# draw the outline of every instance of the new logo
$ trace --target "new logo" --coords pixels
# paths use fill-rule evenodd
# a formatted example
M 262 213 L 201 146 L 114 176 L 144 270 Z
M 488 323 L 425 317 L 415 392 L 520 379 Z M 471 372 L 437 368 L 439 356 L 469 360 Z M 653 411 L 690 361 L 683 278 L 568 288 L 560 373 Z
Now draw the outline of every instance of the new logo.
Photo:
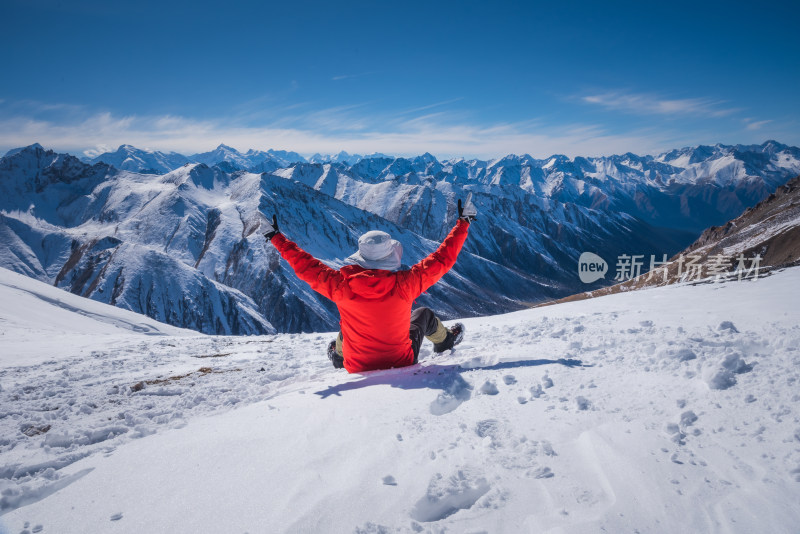
M 608 266 L 604 259 L 594 253 L 588 252 L 583 252 L 579 258 L 578 263 L 578 267 L 580 280 L 584 283 L 591 283 L 604 277 L 608 270 Z

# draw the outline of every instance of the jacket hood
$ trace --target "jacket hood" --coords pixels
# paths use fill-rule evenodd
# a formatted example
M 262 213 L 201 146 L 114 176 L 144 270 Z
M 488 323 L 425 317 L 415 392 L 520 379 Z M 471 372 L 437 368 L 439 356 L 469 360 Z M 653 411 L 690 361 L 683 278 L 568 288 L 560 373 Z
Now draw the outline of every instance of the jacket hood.
M 380 298 L 393 290 L 397 283 L 397 279 L 394 272 L 386 270 L 374 269 L 366 269 L 358 265 L 347 265 L 339 270 L 347 281 L 350 288 L 353 292 L 362 297 L 371 299 Z

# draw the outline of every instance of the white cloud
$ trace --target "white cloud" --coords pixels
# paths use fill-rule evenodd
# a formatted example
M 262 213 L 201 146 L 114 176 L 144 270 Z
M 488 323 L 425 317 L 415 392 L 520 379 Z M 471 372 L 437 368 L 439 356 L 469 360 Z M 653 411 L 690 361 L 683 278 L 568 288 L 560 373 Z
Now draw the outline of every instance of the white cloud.
M 115 150 L 115 147 L 110 146 L 105 144 L 99 144 L 92 148 L 83 151 L 83 154 L 89 157 L 93 158 L 100 155 L 104 153 L 110 152 Z
M 335 109 L 308 114 L 306 127 L 284 125 L 257 127 L 230 123 L 220 120 L 198 120 L 175 116 L 116 116 L 109 113 L 99 113 L 82 120 L 59 122 L 17 117 L 0 119 L 0 146 L 6 149 L 38 142 L 47 147 L 79 154 L 94 155 L 123 144 L 188 154 L 210 150 L 223 142 L 240 150 L 270 148 L 292 150 L 305 154 L 346 152 L 366 154 L 376 152 L 400 155 L 415 155 L 430 152 L 440 157 L 475 157 L 488 159 L 512 153 L 527 153 L 537 157 L 546 157 L 555 153 L 589 156 L 629 152 L 653 153 L 673 147 L 676 140 L 659 131 L 638 131 L 623 135 L 612 135 L 595 125 L 575 125 L 548 128 L 531 122 L 505 123 L 481 126 L 464 122 L 453 122 L 441 113 L 432 113 L 419 117 L 381 121 L 363 119 L 359 122 L 342 122 L 348 110 Z M 384 127 L 374 125 L 383 122 Z
M 652 94 L 613 91 L 579 97 L 582 102 L 601 106 L 609 109 L 638 114 L 657 115 L 699 115 L 709 117 L 724 117 L 739 111 L 738 109 L 725 107 L 726 102 L 704 98 L 671 99 Z
M 705 131 L 690 130 L 683 125 L 666 127 L 662 124 L 632 129 L 623 133 L 611 132 L 603 125 L 580 123 L 553 125 L 537 119 L 479 125 L 467 112 L 445 109 L 458 98 L 386 114 L 372 112 L 378 103 L 371 102 L 316 110 L 311 102 L 297 103 L 289 113 L 286 107 L 270 109 L 266 102 L 247 103 L 229 117 L 203 120 L 174 115 L 146 116 L 91 112 L 85 108 L 33 102 L 8 103 L 0 111 L 0 155 L 5 150 L 38 142 L 47 147 L 76 154 L 96 155 L 125 144 L 167 152 L 176 151 L 187 155 L 210 150 L 222 142 L 240 150 L 273 148 L 298 151 L 303 154 L 347 152 L 365 154 L 376 152 L 399 155 L 415 155 L 430 152 L 441 158 L 460 157 L 490 159 L 513 153 L 543 158 L 557 153 L 569 156 L 593 156 L 626 153 L 652 154 L 678 147 L 700 144 L 755 142 L 765 134 L 791 143 L 797 135 L 783 135 L 773 122 L 743 119 L 741 129 L 725 129 L 721 138 L 719 128 L 713 129 L 709 120 Z M 659 108 L 663 113 L 708 107 L 709 102 L 665 100 L 660 103 L 631 95 L 611 97 L 607 94 L 582 97 L 588 102 L 605 105 L 625 105 L 647 109 Z M 69 109 L 68 113 L 44 114 L 47 109 Z M 260 109 L 263 113 L 247 112 L 251 108 Z

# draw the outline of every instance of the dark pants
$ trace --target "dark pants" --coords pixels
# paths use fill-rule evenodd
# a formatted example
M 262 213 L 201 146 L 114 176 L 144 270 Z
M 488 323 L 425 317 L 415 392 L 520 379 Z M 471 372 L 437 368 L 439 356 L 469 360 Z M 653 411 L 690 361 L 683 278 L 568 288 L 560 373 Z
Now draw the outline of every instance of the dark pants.
M 418 360 L 419 351 L 424 337 L 432 335 L 437 331 L 439 325 L 439 321 L 434 313 L 429 308 L 421 307 L 412 311 L 411 315 L 410 336 L 414 358 L 415 365 Z

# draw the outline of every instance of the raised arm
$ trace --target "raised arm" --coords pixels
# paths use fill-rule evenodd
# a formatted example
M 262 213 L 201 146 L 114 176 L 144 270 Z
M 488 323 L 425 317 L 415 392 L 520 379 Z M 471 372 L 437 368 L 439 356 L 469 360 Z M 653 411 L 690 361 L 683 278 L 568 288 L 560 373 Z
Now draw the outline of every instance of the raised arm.
M 273 224 L 266 223 L 266 231 L 265 236 L 273 245 L 292 268 L 300 279 L 308 283 L 312 289 L 331 300 L 335 300 L 334 295 L 341 286 L 344 280 L 340 273 L 324 264 L 303 250 L 296 244 L 283 236 L 278 230 L 276 216 L 273 215 Z
M 459 217 L 457 223 L 439 247 L 431 254 L 412 267 L 408 275 L 408 281 L 412 291 L 418 295 L 425 291 L 434 284 L 453 267 L 466 239 L 471 221 L 475 220 L 477 213 L 475 208 L 471 201 L 471 193 L 464 206 L 458 200 L 458 211 Z
M 468 234 L 469 222 L 459 218 L 457 223 L 439 247 L 431 254 L 413 266 L 409 272 L 409 279 L 413 292 L 419 295 L 433 285 L 452 268 Z

